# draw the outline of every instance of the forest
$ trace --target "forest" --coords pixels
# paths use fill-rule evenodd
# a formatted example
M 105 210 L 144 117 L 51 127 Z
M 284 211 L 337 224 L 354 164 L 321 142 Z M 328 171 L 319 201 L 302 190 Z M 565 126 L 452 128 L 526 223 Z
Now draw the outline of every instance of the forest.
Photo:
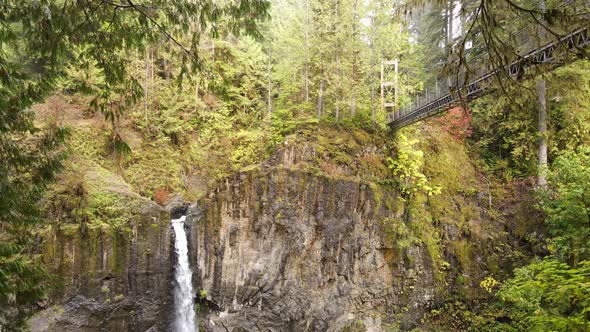
M 590 331 L 590 2 L 583 0 L 0 0 L 0 331 L 181 331 Z

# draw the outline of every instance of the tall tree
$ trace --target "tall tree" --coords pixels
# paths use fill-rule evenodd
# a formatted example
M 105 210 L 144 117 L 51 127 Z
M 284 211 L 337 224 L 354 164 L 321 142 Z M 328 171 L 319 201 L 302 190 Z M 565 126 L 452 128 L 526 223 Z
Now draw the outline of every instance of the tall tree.
M 538 122 L 539 139 L 538 162 L 538 170 L 537 183 L 539 187 L 544 188 L 547 184 L 546 176 L 548 163 L 547 156 L 547 125 L 546 123 L 547 111 L 546 90 L 545 81 L 542 77 L 538 82 L 537 89 L 539 103 Z M 539 8 L 544 14 L 546 7 L 545 0 L 540 0 Z M 545 34 L 543 30 L 540 37 L 544 40 Z
M 548 164 L 548 159 L 547 150 L 548 146 L 547 139 L 547 126 L 546 122 L 547 112 L 546 88 L 544 78 L 538 81 L 537 89 L 539 105 L 538 118 L 539 145 L 538 150 L 538 176 L 537 183 L 539 187 L 545 187 L 547 183 L 546 176 Z
M 267 92 L 267 112 L 270 114 L 272 111 L 272 75 L 271 77 L 272 69 L 272 49 L 269 45 L 268 48 L 268 54 L 267 77 L 268 81 Z
M 359 59 L 358 57 L 359 53 L 357 45 L 359 37 L 358 31 L 359 19 L 359 12 L 358 0 L 353 0 L 352 9 L 352 15 L 351 26 L 352 24 L 351 39 L 352 44 L 351 51 L 351 87 L 350 108 L 350 112 L 351 118 L 355 116 L 356 111 L 357 95 L 357 88 L 359 72 Z
M 305 26 L 305 73 L 304 77 L 305 83 L 304 81 L 305 87 L 305 101 L 308 102 L 309 100 L 309 52 L 310 46 L 309 42 L 310 26 L 310 9 L 309 0 L 306 0 L 305 13 L 305 17 L 306 21 Z

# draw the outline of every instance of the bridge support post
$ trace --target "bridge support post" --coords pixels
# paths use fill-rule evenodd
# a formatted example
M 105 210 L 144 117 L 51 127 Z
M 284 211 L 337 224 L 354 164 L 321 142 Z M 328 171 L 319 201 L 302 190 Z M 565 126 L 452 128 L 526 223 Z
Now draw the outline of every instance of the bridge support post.
M 398 91 L 398 69 L 399 62 L 397 58 L 393 60 L 382 60 L 381 65 L 380 81 L 381 99 L 381 107 L 385 112 L 392 113 L 395 119 L 399 116 L 399 112 L 397 111 Z

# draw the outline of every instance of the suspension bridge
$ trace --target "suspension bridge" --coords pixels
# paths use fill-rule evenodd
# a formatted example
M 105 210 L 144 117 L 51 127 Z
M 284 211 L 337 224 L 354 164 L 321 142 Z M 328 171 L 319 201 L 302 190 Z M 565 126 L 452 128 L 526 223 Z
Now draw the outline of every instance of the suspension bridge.
M 387 114 L 387 123 L 393 129 L 398 129 L 424 119 L 441 113 L 477 98 L 491 91 L 492 81 L 507 76 L 516 80 L 521 79 L 526 70 L 539 66 L 545 66 L 543 70 L 552 70 L 567 63 L 564 59 L 567 55 L 574 54 L 590 44 L 588 27 L 582 27 L 568 34 L 527 52 L 509 65 L 491 70 L 485 70 L 474 79 L 461 84 L 457 84 L 454 88 L 447 86 L 443 87 L 437 82 L 436 87 L 430 87 L 421 95 L 417 96 L 416 101 L 407 106 Z M 393 84 L 382 82 L 382 96 Z M 383 103 L 386 109 L 393 109 L 393 103 Z M 427 91 L 435 91 L 431 94 Z M 397 61 L 395 67 L 397 72 Z

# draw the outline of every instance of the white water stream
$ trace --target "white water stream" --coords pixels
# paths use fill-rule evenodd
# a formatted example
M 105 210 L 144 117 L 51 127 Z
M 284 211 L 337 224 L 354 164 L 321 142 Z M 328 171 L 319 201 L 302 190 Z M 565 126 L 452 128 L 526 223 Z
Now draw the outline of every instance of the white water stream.
M 187 216 L 183 216 L 179 219 L 173 219 L 172 223 L 175 233 L 175 249 L 177 256 L 177 262 L 175 270 L 175 280 L 174 299 L 175 319 L 173 325 L 174 331 L 179 332 L 198 332 L 198 326 L 196 323 L 193 299 L 192 272 L 190 268 L 188 257 L 188 247 L 187 238 L 184 226 L 184 222 Z

